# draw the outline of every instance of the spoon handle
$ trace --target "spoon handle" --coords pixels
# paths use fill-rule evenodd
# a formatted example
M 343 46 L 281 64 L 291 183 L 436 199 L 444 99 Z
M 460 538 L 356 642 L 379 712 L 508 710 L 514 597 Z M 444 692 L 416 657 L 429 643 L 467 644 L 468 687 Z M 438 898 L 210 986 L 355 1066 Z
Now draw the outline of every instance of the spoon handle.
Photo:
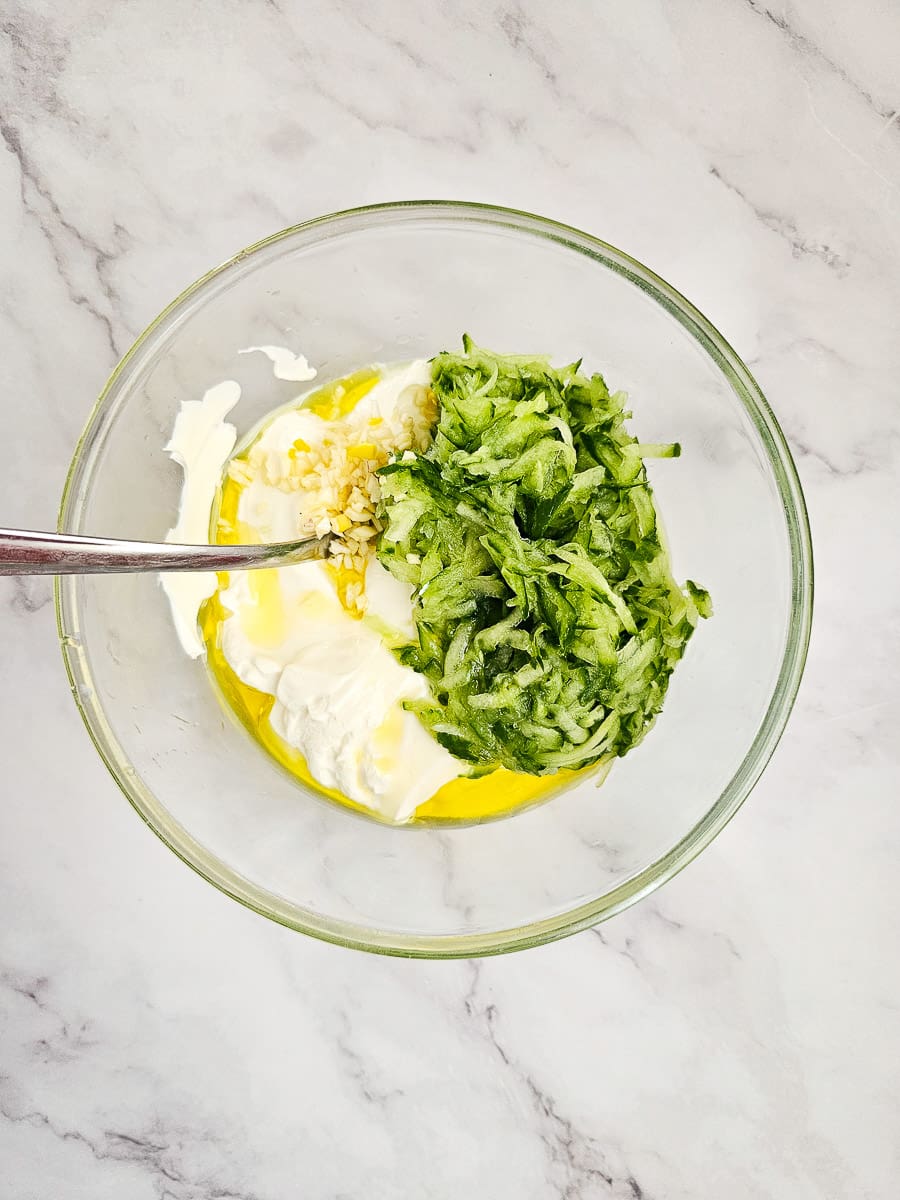
M 101 538 L 25 530 L 0 529 L 0 575 L 51 575 L 247 569 L 285 565 L 325 557 L 330 538 L 311 537 L 296 541 L 255 545 L 187 545 Z

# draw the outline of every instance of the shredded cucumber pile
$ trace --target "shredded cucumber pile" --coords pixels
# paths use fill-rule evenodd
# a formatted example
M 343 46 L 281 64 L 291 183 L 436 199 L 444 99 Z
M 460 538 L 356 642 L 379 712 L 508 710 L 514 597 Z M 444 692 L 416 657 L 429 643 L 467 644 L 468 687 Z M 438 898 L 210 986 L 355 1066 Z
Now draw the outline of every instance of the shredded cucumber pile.
M 438 741 L 479 773 L 501 767 L 537 775 L 584 767 L 625 753 L 641 740 L 662 706 L 669 679 L 700 617 L 711 615 L 709 594 L 689 580 L 683 591 L 673 580 L 644 466 L 645 457 L 678 457 L 680 446 L 639 444 L 626 430 L 625 394 L 609 392 L 601 375 L 580 375 L 578 363 L 556 370 L 547 359 L 497 355 L 479 348 L 466 335 L 463 354 L 442 353 L 433 361 L 433 386 L 440 407 L 434 442 L 424 454 L 408 451 L 379 471 L 382 493 L 378 558 L 395 577 L 412 585 L 417 642 L 397 648 L 398 658 L 428 678 L 432 699 L 409 705 Z

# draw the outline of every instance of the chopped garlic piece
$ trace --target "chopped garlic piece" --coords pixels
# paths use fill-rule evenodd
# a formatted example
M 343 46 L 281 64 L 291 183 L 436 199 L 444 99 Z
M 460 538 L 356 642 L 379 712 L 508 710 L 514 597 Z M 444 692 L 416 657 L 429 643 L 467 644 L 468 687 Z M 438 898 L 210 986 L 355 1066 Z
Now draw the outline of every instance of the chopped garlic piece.
M 412 382 L 401 391 L 388 415 L 373 414 L 366 407 L 358 416 L 351 412 L 336 420 L 325 420 L 308 409 L 309 420 L 322 430 L 317 438 L 312 430 L 282 449 L 266 444 L 264 438 L 252 446 L 245 461 L 233 462 L 228 470 L 238 480 L 256 476 L 283 493 L 298 495 L 301 533 L 313 528 L 317 536 L 335 535 L 330 550 L 336 569 L 344 572 L 341 596 L 349 608 L 361 616 L 367 606 L 364 585 L 366 563 L 374 555 L 374 544 L 381 527 L 375 514 L 381 491 L 376 472 L 394 455 L 427 448 L 436 418 L 436 399 L 430 387 Z

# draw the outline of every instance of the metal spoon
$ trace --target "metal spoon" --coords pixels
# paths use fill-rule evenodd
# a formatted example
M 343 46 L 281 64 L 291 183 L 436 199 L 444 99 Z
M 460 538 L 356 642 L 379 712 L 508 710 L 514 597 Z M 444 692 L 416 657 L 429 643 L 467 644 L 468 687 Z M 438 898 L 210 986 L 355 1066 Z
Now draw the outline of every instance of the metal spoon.
M 100 538 L 24 530 L 0 529 L 0 575 L 53 575 L 248 569 L 288 565 L 325 557 L 332 537 L 309 537 L 295 541 L 254 545 L 187 545 Z

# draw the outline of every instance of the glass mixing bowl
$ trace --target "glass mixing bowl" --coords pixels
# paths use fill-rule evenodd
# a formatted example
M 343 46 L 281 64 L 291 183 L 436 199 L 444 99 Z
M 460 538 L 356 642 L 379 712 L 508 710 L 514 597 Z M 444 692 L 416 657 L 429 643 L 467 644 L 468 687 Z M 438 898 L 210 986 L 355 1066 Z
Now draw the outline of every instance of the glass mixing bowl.
M 163 450 L 180 404 L 227 377 L 239 380 L 244 395 L 231 416 L 241 436 L 269 410 L 293 398 L 299 385 L 279 382 L 262 356 L 236 353 L 251 345 L 278 344 L 306 354 L 324 381 L 376 361 L 404 360 L 459 346 L 464 330 L 492 350 L 550 355 L 560 364 L 577 358 L 629 393 L 635 433 L 644 441 L 681 441 L 682 458 L 648 464 L 679 580 L 690 576 L 711 590 L 716 616 L 700 626 L 673 678 L 664 711 L 643 744 L 614 766 L 602 788 L 589 781 L 508 819 L 463 827 L 390 828 L 322 799 L 282 773 L 219 705 L 202 662 L 184 656 L 156 576 L 64 577 L 56 588 L 60 636 L 75 699 L 100 756 L 143 819 L 185 862 L 226 893 L 282 924 L 337 943 L 379 952 L 432 957 L 489 954 L 548 941 L 605 919 L 651 891 L 689 862 L 731 818 L 759 777 L 784 727 L 801 678 L 811 622 L 811 549 L 803 498 L 785 439 L 748 369 L 710 323 L 668 284 L 626 254 L 588 235 L 535 216 L 481 205 L 431 202 L 381 205 L 323 217 L 273 235 L 203 277 L 170 305 L 127 352 L 100 396 L 75 453 L 59 514 L 61 531 L 161 540 L 176 518 L 182 475 Z

